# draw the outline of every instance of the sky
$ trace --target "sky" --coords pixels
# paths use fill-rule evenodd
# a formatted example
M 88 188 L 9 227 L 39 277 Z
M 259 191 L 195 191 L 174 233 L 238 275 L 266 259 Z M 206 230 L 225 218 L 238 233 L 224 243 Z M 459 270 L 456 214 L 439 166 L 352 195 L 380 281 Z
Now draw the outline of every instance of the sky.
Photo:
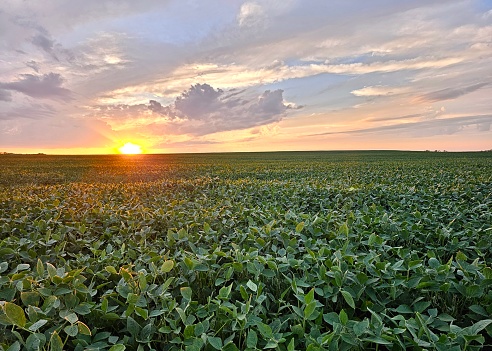
M 273 151 L 288 150 L 351 150 L 374 149 L 471 151 L 492 149 L 492 0 L 400 0 L 281 0 L 240 1 L 236 0 L 91 0 L 77 1 L 55 0 L 1 0 L 0 5 L 0 152 L 67 154 L 109 154 L 128 142 L 139 145 L 148 153 Z

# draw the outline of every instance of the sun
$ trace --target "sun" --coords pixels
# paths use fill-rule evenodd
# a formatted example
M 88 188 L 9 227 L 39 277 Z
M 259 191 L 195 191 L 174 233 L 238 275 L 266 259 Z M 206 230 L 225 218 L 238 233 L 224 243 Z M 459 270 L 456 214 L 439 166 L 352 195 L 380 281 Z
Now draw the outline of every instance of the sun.
M 130 142 L 128 142 L 118 149 L 122 154 L 140 154 L 142 153 L 142 149 L 141 146 Z

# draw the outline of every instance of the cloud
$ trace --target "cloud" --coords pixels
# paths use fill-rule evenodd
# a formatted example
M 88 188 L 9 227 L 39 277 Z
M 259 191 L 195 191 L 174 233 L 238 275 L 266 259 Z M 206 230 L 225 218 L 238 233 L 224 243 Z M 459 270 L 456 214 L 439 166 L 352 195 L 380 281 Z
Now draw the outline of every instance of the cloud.
M 40 69 L 39 65 L 36 61 L 32 60 L 30 61 L 29 61 L 25 63 L 27 67 L 31 68 L 37 73 L 39 73 L 39 69 Z
M 351 91 L 353 95 L 361 97 L 382 96 L 387 96 L 399 94 L 406 92 L 408 88 L 399 87 L 395 87 L 383 86 L 380 85 L 376 86 L 370 86 L 355 90 Z
M 59 99 L 67 101 L 72 99 L 71 91 L 61 86 L 64 81 L 60 74 L 50 73 L 40 76 L 39 75 L 25 74 L 21 75 L 22 79 L 8 83 L 0 83 L 0 88 L 19 92 L 34 98 L 42 98 Z
M 96 23 L 100 21 L 122 18 L 154 10 L 166 5 L 169 1 L 142 0 L 137 2 L 133 0 L 122 0 L 118 1 L 106 0 L 86 0 L 82 3 L 47 0 L 42 2 L 25 2 L 23 1 L 0 1 L 0 39 L 15 45 L 33 36 L 33 30 L 42 34 L 52 33 L 56 35 L 65 34 L 79 27 Z
M 154 113 L 159 114 L 165 116 L 167 116 L 172 119 L 174 115 L 174 112 L 171 106 L 164 106 L 160 103 L 159 102 L 154 100 L 150 100 L 147 108 Z
M 420 113 L 416 114 L 411 114 L 400 116 L 380 117 L 369 118 L 368 121 L 375 122 L 385 121 L 400 120 L 410 119 L 419 117 L 423 117 L 424 115 Z
M 52 117 L 56 114 L 56 109 L 54 109 L 52 105 L 46 104 L 33 103 L 29 105 L 15 106 L 9 110 L 3 111 L 0 112 L 0 120 L 28 119 L 32 120 L 35 119 L 43 119 L 47 118 Z
M 258 3 L 250 2 L 246 2 L 241 6 L 240 11 L 237 18 L 239 26 L 242 27 L 250 27 L 254 28 L 254 27 L 258 28 L 258 26 L 262 27 L 264 22 L 266 19 L 266 15 L 263 8 Z
M 486 121 L 482 123 L 478 123 L 477 126 L 478 130 L 482 132 L 486 132 L 491 130 L 491 127 L 492 121 Z
M 174 104 L 175 108 L 180 114 L 182 116 L 189 119 L 201 119 L 210 114 L 215 112 L 221 108 L 222 102 L 218 99 L 224 92 L 220 89 L 216 90 L 207 84 L 196 84 L 187 91 L 181 94 L 176 100 Z
M 196 81 L 205 82 L 222 87 L 246 87 L 284 81 L 290 79 L 308 78 L 321 74 L 349 75 L 353 76 L 377 73 L 391 73 L 405 70 L 410 71 L 415 71 L 427 69 L 438 69 L 459 63 L 462 58 L 447 58 L 420 57 L 411 59 L 395 60 L 382 60 L 369 63 L 358 62 L 354 63 L 330 63 L 323 62 L 288 64 L 278 61 L 260 66 L 253 67 L 239 64 L 219 64 L 213 63 L 189 64 L 183 65 L 174 71 L 173 75 L 154 82 L 154 86 L 159 87 L 163 92 L 167 87 L 167 94 L 173 94 Z M 400 93 L 404 92 L 404 88 L 392 88 L 394 92 Z
M 291 107 L 285 105 L 283 99 L 283 90 L 279 89 L 274 91 L 266 90 L 258 99 L 258 104 L 254 107 L 255 111 L 253 112 L 260 114 L 270 114 L 275 115 L 282 114 L 286 109 Z
M 433 102 L 445 100 L 450 100 L 455 99 L 459 97 L 473 92 L 483 87 L 490 85 L 490 83 L 486 82 L 481 82 L 483 83 L 478 83 L 471 85 L 463 87 L 453 88 L 448 88 L 436 91 L 419 96 L 417 100 L 424 102 Z
M 45 35 L 39 33 L 33 37 L 31 41 L 35 46 L 39 47 L 46 52 L 50 54 L 54 53 L 53 52 L 54 44 L 54 40 L 50 39 Z
M 311 136 L 322 135 L 349 134 L 373 134 L 396 133 L 403 133 L 421 137 L 437 135 L 447 135 L 454 134 L 462 130 L 466 127 L 475 126 L 478 131 L 483 132 L 488 132 L 490 129 L 490 125 L 492 122 L 492 115 L 474 115 L 472 116 L 464 116 L 447 118 L 433 119 L 429 120 L 429 119 L 416 122 L 408 122 L 390 125 L 349 130 L 337 132 L 331 132 L 315 134 Z
M 104 119 L 117 128 L 125 128 L 125 125 L 142 127 L 149 126 L 149 130 L 159 128 L 170 134 L 181 134 L 204 135 L 224 131 L 237 130 L 264 125 L 279 121 L 286 115 L 287 110 L 300 108 L 292 104 L 287 104 L 283 98 L 283 89 L 267 90 L 258 95 L 246 90 L 238 91 L 234 90 L 226 91 L 214 88 L 208 84 L 195 84 L 178 96 L 172 104 L 164 105 L 155 100 L 150 100 L 148 104 L 126 105 L 122 104 L 116 105 L 100 105 L 93 108 L 92 116 Z
M 258 96 L 250 94 L 228 94 L 224 96 L 224 91 L 220 89 L 215 89 L 207 84 L 196 84 L 175 100 L 174 107 L 178 115 L 186 120 L 194 120 L 200 122 L 187 125 L 183 125 L 181 130 L 189 133 L 202 135 L 221 131 L 238 130 L 267 124 L 279 121 L 284 117 L 286 111 L 294 107 L 286 104 L 283 99 L 283 90 L 278 89 L 273 91 L 267 90 Z
M 331 74 L 345 76 L 352 76 L 369 75 L 377 73 L 397 73 L 403 71 L 411 71 L 439 69 L 453 65 L 461 61 L 461 58 L 447 58 L 420 57 L 411 59 L 395 60 L 380 60 L 369 63 L 358 62 L 354 63 L 333 63 L 319 62 L 307 63 L 301 62 L 287 63 L 277 60 L 268 62 L 263 65 L 243 65 L 239 63 L 222 64 L 218 63 L 189 63 L 181 65 L 172 72 L 163 77 L 150 77 L 145 83 L 127 86 L 126 88 L 113 91 L 115 95 L 130 91 L 135 93 L 150 92 L 161 95 L 172 96 L 197 83 L 206 83 L 222 89 L 239 88 L 244 88 L 274 83 L 280 83 L 288 80 L 310 78 L 323 74 Z M 403 94 L 407 88 L 403 87 L 395 87 L 385 93 Z M 361 91 L 366 94 L 369 91 Z M 312 89 L 316 87 L 308 87 Z
M 7 102 L 12 100 L 11 97 L 11 93 L 9 91 L 2 89 L 0 89 L 0 101 L 7 101 Z
M 74 53 L 70 50 L 65 48 L 59 43 L 49 37 L 49 33 L 44 29 L 32 37 L 31 42 L 34 46 L 40 49 L 47 54 L 58 63 L 63 59 L 69 63 L 73 61 L 75 57 Z

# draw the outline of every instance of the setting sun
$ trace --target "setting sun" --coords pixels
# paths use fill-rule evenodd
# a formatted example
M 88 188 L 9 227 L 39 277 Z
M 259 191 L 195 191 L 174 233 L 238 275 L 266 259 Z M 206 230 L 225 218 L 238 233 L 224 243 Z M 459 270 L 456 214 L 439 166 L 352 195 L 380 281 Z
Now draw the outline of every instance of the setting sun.
M 127 142 L 126 144 L 119 148 L 119 151 L 123 154 L 140 154 L 142 153 L 142 149 L 141 146 L 138 145 L 130 142 Z

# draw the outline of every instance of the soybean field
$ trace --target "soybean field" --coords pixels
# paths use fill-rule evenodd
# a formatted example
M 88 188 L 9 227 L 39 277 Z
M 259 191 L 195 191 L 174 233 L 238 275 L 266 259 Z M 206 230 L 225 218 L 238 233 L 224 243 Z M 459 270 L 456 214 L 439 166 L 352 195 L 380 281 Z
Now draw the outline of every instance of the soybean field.
M 286 350 L 476 350 L 492 348 L 492 152 L 461 153 L 376 151 L 347 152 L 303 152 L 86 156 L 0 155 L 0 350 L 110 350 Z

